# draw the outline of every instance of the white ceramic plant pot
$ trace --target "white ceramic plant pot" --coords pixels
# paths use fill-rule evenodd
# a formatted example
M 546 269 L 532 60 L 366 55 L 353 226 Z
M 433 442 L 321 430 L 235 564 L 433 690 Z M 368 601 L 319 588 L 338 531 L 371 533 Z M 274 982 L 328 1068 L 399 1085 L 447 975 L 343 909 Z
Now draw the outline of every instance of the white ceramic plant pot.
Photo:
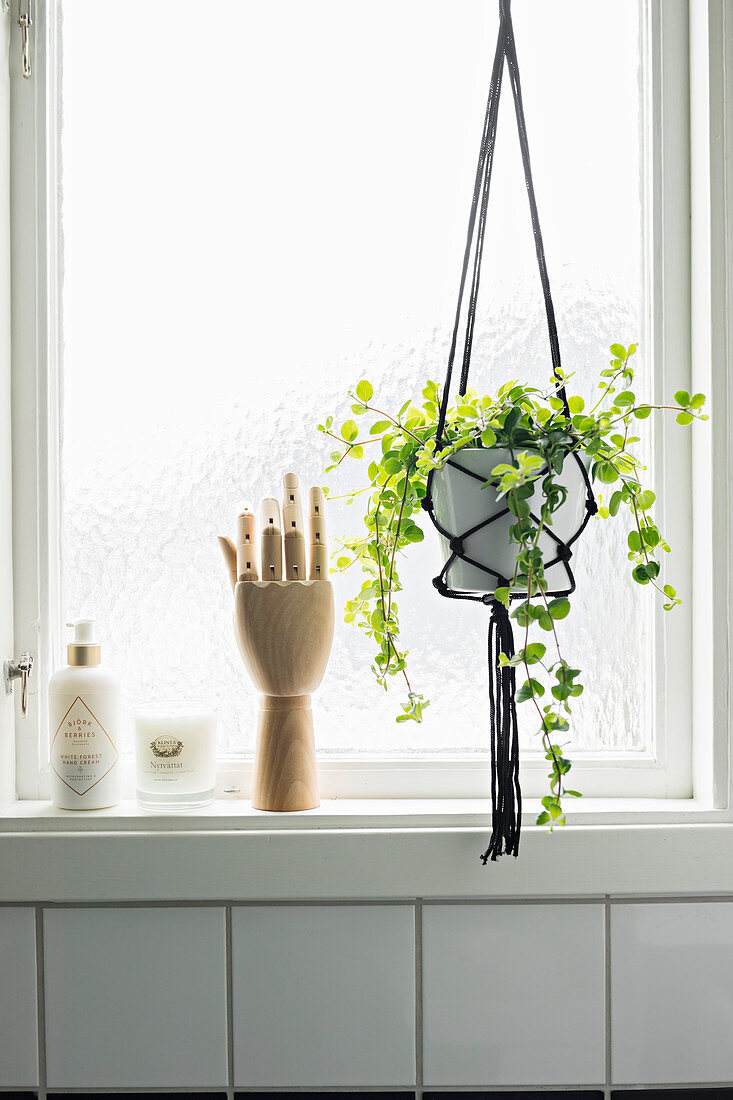
M 499 500 L 494 487 L 482 488 L 482 481 L 447 463 L 433 474 L 432 493 L 435 515 L 442 528 L 457 538 L 486 519 L 506 509 L 506 499 Z M 517 546 L 509 540 L 510 527 L 516 522 L 514 515 L 506 514 L 462 540 L 466 556 L 509 579 L 513 574 Z M 576 533 L 583 520 L 587 493 L 584 477 L 577 460 L 568 455 L 558 482 L 567 489 L 567 498 L 553 515 L 552 532 L 565 544 Z M 448 587 L 454 590 L 482 593 L 493 592 L 498 583 L 492 575 L 456 557 L 445 577 Z M 496 465 L 512 462 L 510 452 L 502 448 L 461 449 L 454 457 L 455 462 L 487 481 Z M 546 569 L 548 591 L 563 591 L 569 588 L 567 569 L 562 561 Z M 557 556 L 557 544 L 548 533 L 542 532 L 539 544 L 546 564 Z M 532 512 L 538 516 L 542 500 L 542 491 L 539 485 L 529 502 Z M 439 534 L 445 563 L 452 553 L 449 539 Z M 590 460 L 584 454 L 579 457 L 587 470 Z

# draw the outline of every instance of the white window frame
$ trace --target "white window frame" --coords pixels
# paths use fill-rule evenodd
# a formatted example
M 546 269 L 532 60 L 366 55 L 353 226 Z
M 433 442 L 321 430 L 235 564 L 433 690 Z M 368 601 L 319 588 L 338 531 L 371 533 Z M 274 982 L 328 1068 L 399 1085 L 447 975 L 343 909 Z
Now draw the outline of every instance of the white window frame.
M 648 333 L 642 336 L 654 349 L 654 398 L 691 386 L 710 394 L 715 414 L 706 428 L 695 431 L 688 452 L 678 433 L 659 428 L 654 443 L 658 498 L 664 503 L 666 484 L 675 486 L 675 508 L 662 508 L 661 523 L 674 549 L 677 587 L 694 593 L 672 616 L 654 613 L 657 658 L 655 738 L 651 753 L 574 755 L 574 777 L 586 797 L 573 819 L 593 821 L 597 812 L 621 820 L 642 811 L 648 820 L 729 818 L 727 615 L 729 562 L 727 520 L 729 344 L 725 324 L 727 246 L 709 226 L 727 223 L 725 158 L 710 137 L 722 123 L 727 71 L 724 0 L 647 0 L 644 30 L 649 47 L 650 221 L 646 234 L 655 260 Z M 60 357 L 57 116 L 58 36 L 54 34 L 59 0 L 44 0 L 35 6 L 32 81 L 20 78 L 18 29 L 13 25 L 11 48 L 12 99 L 11 168 L 13 319 L 14 602 L 16 650 L 28 649 L 38 657 L 29 718 L 16 721 L 16 774 L 19 799 L 47 798 L 49 786 L 40 733 L 46 720 L 45 697 L 49 671 L 62 649 L 58 561 L 58 374 Z M 326 759 L 319 763 L 324 798 L 481 798 L 487 793 L 486 762 L 477 759 L 441 757 L 416 760 Z M 248 792 L 252 764 L 246 760 L 221 760 L 218 786 Z M 523 760 L 524 791 L 531 799 L 544 791 L 546 764 L 542 758 Z M 694 522 L 691 536 L 687 513 L 678 500 L 689 500 Z M 720 34 L 721 58 L 714 54 L 714 26 Z M 666 685 L 675 684 L 672 706 Z

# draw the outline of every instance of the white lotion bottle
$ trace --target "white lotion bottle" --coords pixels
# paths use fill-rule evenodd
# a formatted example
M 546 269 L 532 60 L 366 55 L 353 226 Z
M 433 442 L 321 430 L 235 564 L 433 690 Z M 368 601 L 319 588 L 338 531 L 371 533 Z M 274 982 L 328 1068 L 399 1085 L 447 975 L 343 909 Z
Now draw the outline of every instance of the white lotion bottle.
M 74 627 L 74 640 L 68 644 L 68 666 L 52 675 L 49 687 L 50 714 L 52 801 L 56 807 L 73 810 L 97 809 L 112 806 L 120 801 L 121 785 L 119 758 L 120 711 L 120 689 L 117 677 L 101 665 L 101 650 L 94 619 L 82 619 L 66 625 Z

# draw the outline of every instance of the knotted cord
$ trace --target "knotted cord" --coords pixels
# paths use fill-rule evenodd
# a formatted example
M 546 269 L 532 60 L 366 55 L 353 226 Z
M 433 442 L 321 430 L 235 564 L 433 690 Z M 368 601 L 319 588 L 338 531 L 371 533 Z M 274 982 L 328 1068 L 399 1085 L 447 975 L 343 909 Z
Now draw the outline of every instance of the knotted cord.
M 451 551 L 440 573 L 432 582 L 441 595 L 448 598 L 481 601 L 491 608 L 488 637 L 489 688 L 491 755 L 492 835 L 482 861 L 496 860 L 501 854 L 518 855 L 521 824 L 521 793 L 519 781 L 519 748 L 515 696 L 516 686 L 515 668 L 499 664 L 500 653 L 511 657 L 515 651 L 512 625 L 508 610 L 492 595 L 496 587 L 510 587 L 510 581 L 492 568 L 466 554 L 465 540 L 511 512 L 505 506 L 462 533 L 449 532 L 436 516 L 431 492 L 435 471 L 431 472 L 422 504 L 439 532 L 448 542 Z M 455 316 L 435 435 L 437 451 L 445 447 L 444 433 L 469 271 L 473 257 L 471 282 L 467 302 L 459 396 L 467 391 L 485 238 L 487 211 L 495 149 L 498 115 L 505 62 L 509 74 L 548 331 L 555 390 L 567 419 L 571 417 L 562 373 L 560 347 L 534 187 L 511 11 L 511 0 L 500 0 L 500 24 L 493 64 L 474 185 Z M 586 491 L 585 517 L 572 537 L 564 541 L 547 526 L 542 530 L 554 545 L 554 557 L 545 563 L 545 570 L 562 562 L 567 580 L 566 587 L 545 594 L 553 597 L 570 595 L 576 587 L 570 564 L 572 544 L 579 538 L 597 507 L 587 469 L 576 450 L 569 446 L 567 456 L 577 463 Z M 453 589 L 448 582 L 449 571 L 457 558 L 486 574 L 492 585 L 491 593 Z M 486 478 L 464 466 L 454 455 L 445 464 L 484 484 Z M 524 598 L 522 593 L 511 593 L 509 598 Z M 539 518 L 531 511 L 530 518 L 539 525 Z

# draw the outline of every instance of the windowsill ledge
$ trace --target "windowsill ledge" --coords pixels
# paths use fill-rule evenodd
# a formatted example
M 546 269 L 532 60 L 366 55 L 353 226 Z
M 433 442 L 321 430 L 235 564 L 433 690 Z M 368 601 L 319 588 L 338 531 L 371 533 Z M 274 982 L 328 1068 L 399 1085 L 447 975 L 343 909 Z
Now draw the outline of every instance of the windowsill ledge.
M 202 809 L 178 812 L 153 812 L 140 808 L 135 800 L 125 800 L 116 806 L 100 810 L 72 811 L 55 808 L 49 801 L 19 800 L 0 810 L 0 834 L 20 832 L 39 833 L 177 833 L 234 831 L 308 833 L 324 830 L 485 829 L 492 815 L 489 799 L 452 798 L 436 799 L 323 799 L 319 807 L 312 810 L 276 813 L 254 809 L 247 798 L 223 798 Z M 581 801 L 567 800 L 568 826 L 597 826 L 720 823 L 731 819 L 729 813 L 695 799 L 681 799 L 585 798 Z M 525 828 L 531 825 L 541 808 L 538 799 L 526 799 L 524 803 Z
M 529 825 L 523 830 L 520 859 L 505 858 L 484 868 L 479 858 L 488 841 L 488 803 L 481 801 L 325 801 L 318 810 L 289 814 L 254 812 L 245 800 L 231 800 L 186 815 L 148 814 L 131 802 L 112 809 L 82 813 L 55 810 L 47 803 L 21 802 L 0 811 L 0 903 L 237 902 L 264 900 L 396 900 L 408 898 L 469 899 L 733 894 L 733 825 L 725 813 L 683 803 L 682 818 L 654 823 L 641 810 L 615 800 L 613 817 L 588 803 L 583 814 L 598 814 L 593 823 L 577 821 L 554 833 Z

